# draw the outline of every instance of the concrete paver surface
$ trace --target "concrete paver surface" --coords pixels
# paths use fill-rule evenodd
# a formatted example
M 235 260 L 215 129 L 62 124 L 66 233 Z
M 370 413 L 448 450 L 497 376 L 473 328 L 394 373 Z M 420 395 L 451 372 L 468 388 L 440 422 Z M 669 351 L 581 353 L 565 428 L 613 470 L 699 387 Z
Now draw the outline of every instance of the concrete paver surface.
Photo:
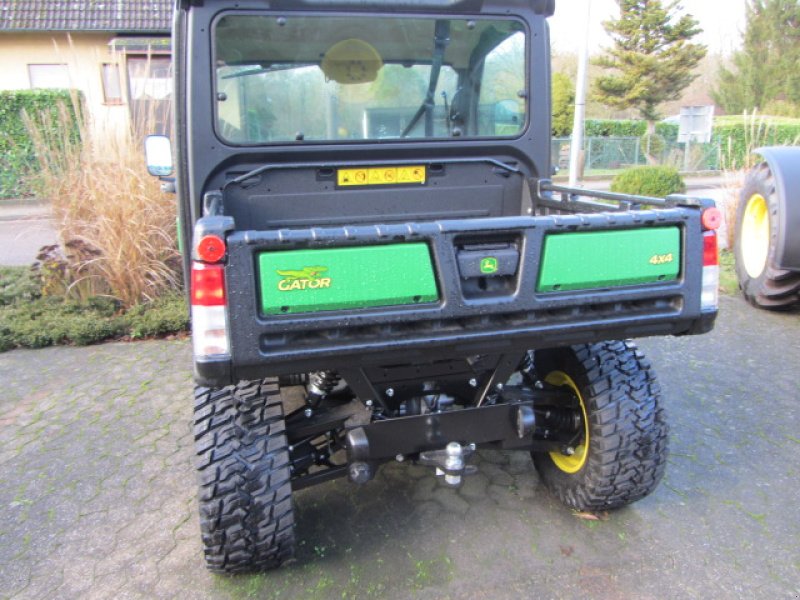
M 800 319 L 797 314 L 771 314 L 754 310 L 737 298 L 724 298 L 718 328 L 708 336 L 641 340 L 660 377 L 671 422 L 671 456 L 664 481 L 653 495 L 598 522 L 579 519 L 550 496 L 524 453 L 481 451 L 476 461 L 480 471 L 456 491 L 441 487 L 427 469 L 406 463 L 386 465 L 374 481 L 360 488 L 342 479 L 294 494 L 299 544 L 297 562 L 281 570 L 253 576 L 223 577 L 208 574 L 203 565 L 199 537 L 192 450 L 190 351 L 187 341 L 160 341 L 0 353 L 0 508 L 0 596 L 18 598 L 734 598 L 797 598 L 800 594 L 800 380 Z

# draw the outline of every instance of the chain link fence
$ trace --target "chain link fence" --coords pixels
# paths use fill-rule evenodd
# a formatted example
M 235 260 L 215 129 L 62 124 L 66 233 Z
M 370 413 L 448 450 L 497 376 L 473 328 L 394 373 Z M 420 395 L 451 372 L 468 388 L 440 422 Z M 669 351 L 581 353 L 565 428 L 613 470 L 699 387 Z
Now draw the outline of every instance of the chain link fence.
M 584 139 L 584 173 L 615 171 L 639 165 L 655 164 L 672 166 L 683 172 L 695 172 L 714 171 L 719 169 L 720 149 L 718 143 L 694 143 L 688 144 L 669 141 L 659 136 L 644 137 L 589 137 Z M 570 151 L 571 138 L 553 138 L 551 153 L 553 163 L 563 172 L 568 171 Z

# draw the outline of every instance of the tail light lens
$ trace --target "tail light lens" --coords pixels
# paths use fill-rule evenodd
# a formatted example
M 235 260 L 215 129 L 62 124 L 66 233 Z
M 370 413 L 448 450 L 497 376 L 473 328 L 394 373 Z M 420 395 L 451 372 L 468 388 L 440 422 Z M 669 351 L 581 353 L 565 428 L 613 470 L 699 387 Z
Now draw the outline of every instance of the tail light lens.
M 219 264 L 206 264 L 196 261 L 192 263 L 191 280 L 191 303 L 193 348 L 195 357 L 203 357 L 225 355 L 230 355 L 230 346 L 227 322 L 227 309 L 224 273 L 224 266 Z
M 192 306 L 225 306 L 226 300 L 224 281 L 224 269 L 223 265 L 211 265 L 198 262 L 194 262 L 192 266 L 191 289 L 191 302 Z
M 705 311 L 715 310 L 718 308 L 719 268 L 718 252 L 716 231 L 711 231 L 703 232 L 703 267 L 701 301 L 701 309 Z
M 207 263 L 215 263 L 221 261 L 224 257 L 226 253 L 226 245 L 224 240 L 220 237 L 216 235 L 211 234 L 205 236 L 197 243 L 196 250 L 197 256 L 203 261 Z

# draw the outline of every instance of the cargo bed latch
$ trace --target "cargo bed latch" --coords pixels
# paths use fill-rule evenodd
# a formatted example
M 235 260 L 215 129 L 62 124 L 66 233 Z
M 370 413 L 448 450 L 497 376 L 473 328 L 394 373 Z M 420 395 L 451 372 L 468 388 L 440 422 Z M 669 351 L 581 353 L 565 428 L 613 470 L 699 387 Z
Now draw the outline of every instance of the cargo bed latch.
M 508 243 L 501 244 L 478 244 L 466 245 L 457 252 L 457 257 L 461 278 L 466 279 L 481 277 L 491 277 L 514 276 L 518 267 L 520 256 L 519 250 L 515 245 Z

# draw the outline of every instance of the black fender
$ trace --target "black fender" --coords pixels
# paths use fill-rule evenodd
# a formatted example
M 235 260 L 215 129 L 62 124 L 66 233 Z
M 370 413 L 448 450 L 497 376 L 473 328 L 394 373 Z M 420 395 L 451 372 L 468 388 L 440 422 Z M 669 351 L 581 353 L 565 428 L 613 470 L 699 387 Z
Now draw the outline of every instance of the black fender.
M 800 270 L 800 147 L 785 147 L 765 147 L 757 149 L 755 153 L 763 157 L 766 161 L 772 173 L 775 183 L 779 209 L 777 240 L 775 251 L 775 261 L 778 268 L 789 270 Z

